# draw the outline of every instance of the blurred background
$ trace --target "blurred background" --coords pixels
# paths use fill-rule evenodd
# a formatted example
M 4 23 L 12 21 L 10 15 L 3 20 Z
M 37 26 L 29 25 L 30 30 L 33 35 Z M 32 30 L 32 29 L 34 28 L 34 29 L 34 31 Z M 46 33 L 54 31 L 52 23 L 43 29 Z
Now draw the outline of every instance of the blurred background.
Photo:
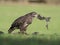
M 54 33 L 57 32 L 58 33 L 59 32 L 60 35 L 60 32 L 59 32 L 60 31 L 60 21 L 59 21 L 59 18 L 60 18 L 60 0 L 0 0 L 0 30 L 1 30 L 7 33 L 9 33 L 7 32 L 12 23 L 15 19 L 29 12 L 35 11 L 43 16 L 49 16 L 52 17 L 51 21 L 52 20 L 50 23 L 49 26 L 50 29 L 49 29 L 49 32 L 48 33 L 51 32 L 51 33 L 54 32 Z M 40 31 L 41 33 L 43 32 L 46 33 L 47 31 L 45 27 L 45 22 L 39 21 L 36 19 L 34 20 L 32 25 L 28 27 L 28 29 L 27 32 L 31 33 L 31 32 L 34 32 L 34 31 Z M 5 5 L 5 4 L 7 4 Z M 53 26 L 51 27 L 51 26 Z M 40 24 L 40 25 L 39 24 Z M 39 25 L 39 26 L 38 25 Z M 31 31 L 32 30 L 32 31 Z M 58 30 L 58 31 L 57 31 Z
M 0 3 L 19 3 L 23 4 L 21 3 L 26 4 L 30 4 L 34 3 L 41 4 L 41 3 L 46 4 L 60 4 L 60 0 L 0 0 Z

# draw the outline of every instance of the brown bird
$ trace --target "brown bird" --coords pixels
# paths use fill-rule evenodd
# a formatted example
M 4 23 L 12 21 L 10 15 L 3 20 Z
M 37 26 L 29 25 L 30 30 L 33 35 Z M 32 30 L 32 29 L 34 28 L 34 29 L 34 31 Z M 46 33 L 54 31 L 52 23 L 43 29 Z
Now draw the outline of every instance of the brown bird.
M 49 20 L 49 18 L 43 17 L 35 12 L 31 12 L 26 14 L 25 15 L 18 18 L 12 23 L 10 29 L 9 27 L 8 33 L 12 33 L 12 31 L 14 31 L 16 29 L 20 29 L 20 33 L 24 34 L 28 34 L 26 33 L 27 27 L 31 24 L 32 24 L 33 19 L 36 17 L 40 20 L 46 20 L 47 23 Z M 47 19 L 48 19 L 48 20 L 47 21 Z

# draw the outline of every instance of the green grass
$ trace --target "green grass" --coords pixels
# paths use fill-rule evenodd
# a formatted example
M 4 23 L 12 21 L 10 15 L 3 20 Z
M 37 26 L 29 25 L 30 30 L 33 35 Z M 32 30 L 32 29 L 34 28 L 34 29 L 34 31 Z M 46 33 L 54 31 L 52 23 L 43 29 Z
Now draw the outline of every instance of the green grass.
M 28 35 L 30 36 L 24 35 L 16 35 L 18 34 L 14 35 L 7 35 L 3 34 L 5 35 L 0 35 L 0 45 L 60 45 L 60 36 L 58 35 L 49 35 L 47 34 L 48 35 L 43 34 L 39 35 Z
M 0 42 L 1 42 L 0 44 L 2 45 L 15 45 L 15 44 L 18 44 L 18 45 L 60 45 L 59 41 L 60 42 L 60 6 L 55 6 L 55 5 L 53 5 L 51 6 L 51 5 L 35 5 L 34 6 L 33 5 L 31 6 L 31 5 L 0 5 L 0 31 L 3 31 L 5 34 L 0 36 Z M 24 36 L 20 36 L 21 35 L 15 34 L 15 36 L 12 33 L 11 35 L 8 35 L 8 29 L 9 29 L 9 27 L 11 26 L 12 23 L 17 18 L 27 13 L 34 11 L 42 15 L 42 16 L 50 16 L 51 17 L 51 20 L 49 24 L 49 30 L 47 30 L 45 26 L 46 24 L 45 24 L 46 22 L 45 21 L 41 21 L 35 18 L 33 21 L 33 23 L 28 27 L 27 32 L 28 34 L 30 34 L 29 36 L 25 36 L 25 37 Z M 35 35 L 35 36 L 31 35 L 33 32 L 39 32 L 40 33 L 40 35 Z M 19 30 L 16 29 L 14 32 L 18 32 Z M 6 42 L 6 39 L 7 39 L 7 42 Z M 42 34 L 44 34 L 42 35 Z M 23 38 L 24 37 L 24 38 Z M 21 39 L 22 38 L 22 39 Z

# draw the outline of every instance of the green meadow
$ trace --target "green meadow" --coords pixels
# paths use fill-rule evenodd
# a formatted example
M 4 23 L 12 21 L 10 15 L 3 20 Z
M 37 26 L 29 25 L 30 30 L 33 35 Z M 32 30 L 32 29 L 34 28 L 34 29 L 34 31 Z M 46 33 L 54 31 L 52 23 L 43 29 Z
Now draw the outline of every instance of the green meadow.
M 1 35 L 0 36 L 0 45 L 60 45 L 60 6 L 58 5 L 0 5 L 0 31 L 3 31 L 5 33 Z M 47 30 L 45 26 L 46 24 L 47 23 L 43 20 L 39 20 L 36 18 L 35 17 L 31 25 L 28 26 L 30 27 L 28 27 L 26 32 L 30 35 L 24 35 L 18 34 L 16 33 L 20 31 L 17 29 L 13 32 L 11 33 L 13 34 L 8 34 L 8 30 L 14 20 L 21 16 L 26 14 L 30 12 L 34 11 L 41 15 L 42 16 L 48 17 L 49 15 L 51 18 L 51 19 L 49 23 L 49 29 Z M 39 34 L 37 35 L 32 35 L 33 32 L 39 32 Z

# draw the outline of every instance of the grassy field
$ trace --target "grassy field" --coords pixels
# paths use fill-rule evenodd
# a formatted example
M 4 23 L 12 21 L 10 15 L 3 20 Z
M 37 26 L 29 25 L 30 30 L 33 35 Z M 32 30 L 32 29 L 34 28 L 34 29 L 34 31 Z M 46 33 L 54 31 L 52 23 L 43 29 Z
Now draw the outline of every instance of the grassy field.
M 0 45 L 60 45 L 60 20 L 59 22 L 60 16 L 60 6 L 52 5 L 0 5 L 0 31 L 2 31 L 6 34 L 0 35 Z M 8 34 L 8 30 L 14 20 L 19 17 L 27 13 L 31 12 L 34 11 L 42 15 L 43 16 L 50 16 L 51 18 L 51 20 L 49 24 L 49 30 L 47 30 L 45 26 L 46 24 L 46 22 L 45 21 L 41 21 L 35 18 L 32 24 L 28 27 L 27 32 L 29 34 L 31 34 L 29 36 L 17 34 Z M 39 35 L 32 35 L 33 32 L 39 32 Z M 16 29 L 13 33 L 17 33 L 19 30 Z

